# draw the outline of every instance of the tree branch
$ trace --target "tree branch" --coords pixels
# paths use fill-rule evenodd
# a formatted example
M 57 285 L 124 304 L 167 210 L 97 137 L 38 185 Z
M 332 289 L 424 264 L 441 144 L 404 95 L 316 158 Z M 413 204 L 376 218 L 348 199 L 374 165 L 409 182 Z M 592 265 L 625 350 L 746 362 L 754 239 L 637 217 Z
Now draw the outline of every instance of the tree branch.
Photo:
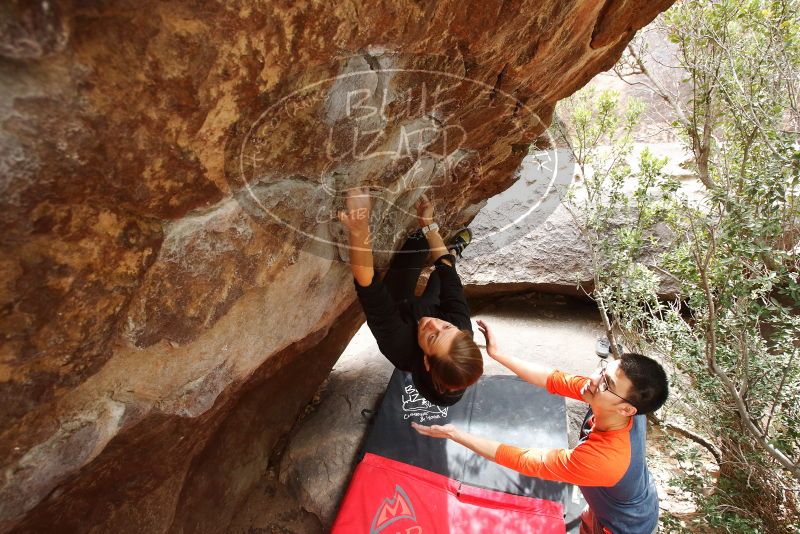
M 647 415 L 649 421 L 653 424 L 665 430 L 669 430 L 687 438 L 702 446 L 710 452 L 719 466 L 722 462 L 722 455 L 718 447 L 708 439 L 682 426 L 662 420 L 654 413 Z
M 738 390 L 730 378 L 719 366 L 716 360 L 716 308 L 708 277 L 708 266 L 715 247 L 715 242 L 712 231 L 710 235 L 710 248 L 704 262 L 699 262 L 702 288 L 705 294 L 708 306 L 707 337 L 706 357 L 709 369 L 713 375 L 719 379 L 736 405 L 740 420 L 746 430 L 759 444 L 767 453 L 796 478 L 800 480 L 800 467 L 783 453 L 768 442 L 761 430 L 756 427 Z

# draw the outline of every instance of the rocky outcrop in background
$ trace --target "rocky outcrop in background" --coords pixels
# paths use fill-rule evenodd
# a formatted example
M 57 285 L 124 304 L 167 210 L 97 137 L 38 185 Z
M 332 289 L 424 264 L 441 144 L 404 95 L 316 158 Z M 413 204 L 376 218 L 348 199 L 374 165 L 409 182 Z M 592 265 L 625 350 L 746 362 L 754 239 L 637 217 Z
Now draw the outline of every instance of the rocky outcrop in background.
M 509 186 L 530 143 L 543 131 L 555 103 L 613 64 L 632 35 L 673 1 L 419 2 L 400 0 L 322 4 L 239 1 L 37 1 L 11 0 L 0 7 L 0 161 L 2 191 L 0 253 L 0 461 L 0 532 L 223 532 L 264 469 L 271 450 L 322 381 L 360 322 L 335 216 L 343 188 L 368 183 L 376 190 L 375 241 L 383 264 L 414 218 L 409 209 L 425 188 L 434 199 L 441 225 L 448 230 L 468 221 L 487 198 Z
M 579 208 L 564 201 L 567 188 L 561 185 L 571 183 L 571 177 L 577 174 L 575 163 L 567 149 L 540 150 L 524 159 L 518 172 L 519 178 L 511 187 L 494 197 L 483 207 L 470 224 L 474 234 L 474 244 L 467 248 L 458 266 L 468 297 L 480 299 L 506 294 L 537 291 L 587 297 L 594 288 L 594 270 L 591 247 L 582 232 Z M 640 151 L 646 148 L 659 157 L 669 157 L 671 163 L 662 170 L 665 174 L 682 181 L 683 190 L 688 192 L 699 182 L 679 165 L 687 156 L 678 146 L 673 144 L 637 144 L 633 149 L 629 164 L 636 169 Z M 660 224 L 651 229 L 655 244 L 647 246 L 637 261 L 649 267 L 657 265 L 659 256 L 674 243 L 674 236 L 666 225 Z M 680 293 L 680 286 L 674 278 L 654 268 L 659 281 L 658 293 L 661 298 L 671 299 Z M 555 169 L 555 186 L 540 194 L 550 169 Z M 581 194 L 580 181 L 569 186 L 575 194 Z M 613 223 L 618 226 L 626 225 L 626 218 L 622 215 Z

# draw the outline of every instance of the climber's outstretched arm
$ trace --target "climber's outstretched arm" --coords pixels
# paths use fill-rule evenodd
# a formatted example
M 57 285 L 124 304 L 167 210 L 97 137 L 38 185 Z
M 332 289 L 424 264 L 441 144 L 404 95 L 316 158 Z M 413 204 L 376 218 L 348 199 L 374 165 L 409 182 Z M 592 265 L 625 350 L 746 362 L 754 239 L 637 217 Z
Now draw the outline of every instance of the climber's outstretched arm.
M 447 249 L 441 236 L 437 230 L 433 230 L 426 233 L 426 237 L 430 252 L 430 259 L 434 262 L 443 256 L 449 254 Z M 423 194 L 415 205 L 417 213 L 417 217 L 420 227 L 426 227 L 434 222 L 433 216 L 434 208 L 427 196 Z M 452 267 L 452 262 L 448 259 L 444 259 L 443 262 Z
M 477 320 L 478 328 L 485 338 L 486 344 L 487 354 L 493 359 L 510 370 L 519 377 L 532 384 L 546 389 L 548 378 L 555 369 L 505 354 L 498 347 L 496 337 L 489 325 L 482 320 Z
M 348 239 L 350 254 L 350 264 L 356 282 L 363 287 L 369 286 L 372 282 L 374 274 L 373 258 L 369 225 L 371 203 L 368 188 L 355 188 L 348 191 L 346 202 L 346 209 L 339 212 L 339 219 L 348 232 Z

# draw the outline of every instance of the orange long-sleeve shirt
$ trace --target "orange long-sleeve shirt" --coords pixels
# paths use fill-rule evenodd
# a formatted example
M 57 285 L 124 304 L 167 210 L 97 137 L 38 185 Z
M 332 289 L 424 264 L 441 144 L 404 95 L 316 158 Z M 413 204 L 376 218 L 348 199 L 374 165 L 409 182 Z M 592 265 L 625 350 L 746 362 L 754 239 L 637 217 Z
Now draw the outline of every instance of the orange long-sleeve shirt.
M 631 461 L 631 446 L 630 433 L 633 422 L 632 418 L 625 428 L 609 431 L 592 430 L 585 441 L 580 442 L 574 449 L 555 449 L 521 448 L 504 444 L 497 449 L 495 460 L 499 464 L 505 466 L 527 475 L 549 480 L 560 481 L 587 487 L 611 487 L 618 483 L 626 473 Z M 580 393 L 582 386 L 590 379 L 586 377 L 569 375 L 561 371 L 555 371 L 548 378 L 546 386 L 549 392 L 582 401 Z

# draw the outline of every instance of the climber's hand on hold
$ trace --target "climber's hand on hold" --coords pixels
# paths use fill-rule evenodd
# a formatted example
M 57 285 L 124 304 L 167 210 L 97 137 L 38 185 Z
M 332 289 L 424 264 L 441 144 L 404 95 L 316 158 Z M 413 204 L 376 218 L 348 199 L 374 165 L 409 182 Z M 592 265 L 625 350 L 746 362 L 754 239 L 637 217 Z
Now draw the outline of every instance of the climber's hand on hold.
M 433 223 L 434 208 L 427 196 L 423 194 L 415 205 L 417 214 L 418 223 L 420 227 L 424 227 Z
M 339 212 L 339 219 L 344 227 L 348 230 L 349 252 L 350 265 L 356 282 L 363 287 L 369 286 L 373 282 L 374 274 L 373 259 L 369 223 L 371 202 L 368 188 L 359 187 L 348 190 L 346 200 L 346 209 Z
M 346 209 L 339 211 L 338 215 L 340 221 L 349 232 L 361 235 L 369 233 L 369 222 L 371 205 L 371 201 L 368 188 L 363 187 L 359 187 L 348 190 L 345 202 Z

